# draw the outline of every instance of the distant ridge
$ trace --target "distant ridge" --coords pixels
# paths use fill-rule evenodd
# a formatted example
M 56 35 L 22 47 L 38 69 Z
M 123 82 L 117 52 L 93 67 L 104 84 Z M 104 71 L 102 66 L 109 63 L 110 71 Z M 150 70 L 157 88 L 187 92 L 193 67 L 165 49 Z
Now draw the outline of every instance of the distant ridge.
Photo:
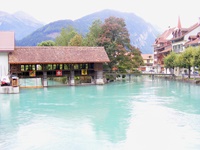
M 102 22 L 107 18 L 111 16 L 116 16 L 114 17 L 122 18 L 125 20 L 126 26 L 129 32 L 131 41 L 131 44 L 138 48 L 143 52 L 141 53 L 148 54 L 153 53 L 153 50 L 152 45 L 154 41 L 159 33 L 159 31 L 152 25 L 148 23 L 141 18 L 137 16 L 133 13 L 129 13 L 121 12 L 113 10 L 105 9 L 107 10 L 104 10 L 87 15 L 79 19 L 73 21 L 71 20 L 60 20 L 53 22 L 50 23 L 38 29 L 26 37 L 21 40 L 18 40 L 17 43 L 18 46 L 34 46 L 43 41 L 48 40 L 54 40 L 57 35 L 59 35 L 60 32 L 62 28 L 65 28 L 70 25 L 74 27 L 80 34 L 85 35 L 89 32 L 89 27 L 91 26 L 93 21 L 98 19 L 102 20 Z

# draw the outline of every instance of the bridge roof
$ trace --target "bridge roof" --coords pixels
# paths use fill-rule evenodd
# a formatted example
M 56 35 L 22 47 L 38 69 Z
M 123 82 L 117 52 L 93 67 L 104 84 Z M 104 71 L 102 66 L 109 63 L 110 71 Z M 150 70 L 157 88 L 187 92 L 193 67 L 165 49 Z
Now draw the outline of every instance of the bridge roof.
M 108 62 L 110 61 L 104 48 L 105 47 L 88 47 L 84 46 L 80 47 L 76 46 L 33 46 L 29 47 L 15 47 L 14 51 L 13 52 L 9 54 L 9 63 L 12 64 L 46 64 L 65 63 L 99 63 Z

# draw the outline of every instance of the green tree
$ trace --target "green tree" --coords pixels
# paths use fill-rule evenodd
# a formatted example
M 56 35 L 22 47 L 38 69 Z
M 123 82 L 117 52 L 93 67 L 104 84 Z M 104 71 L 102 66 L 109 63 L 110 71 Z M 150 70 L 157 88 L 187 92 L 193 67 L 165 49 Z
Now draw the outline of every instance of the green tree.
M 69 46 L 82 46 L 83 42 L 82 36 L 78 34 L 77 34 L 72 38 L 71 38 L 69 42 Z
M 188 77 L 189 79 L 190 77 L 191 67 L 193 66 L 194 62 L 194 56 L 193 58 L 194 54 L 194 49 L 193 47 L 189 47 L 185 49 L 185 51 L 181 53 L 177 60 L 177 64 L 179 68 L 180 67 L 187 68 L 189 72 Z
M 176 64 L 176 60 L 177 54 L 175 52 L 171 52 L 171 53 L 164 57 L 164 64 L 165 68 L 174 69 L 177 65 Z
M 102 30 L 100 36 L 98 40 L 98 45 L 100 46 L 104 46 L 105 49 L 111 62 L 107 66 L 109 69 L 116 68 L 123 70 L 130 69 L 131 67 L 130 62 L 133 63 L 133 66 L 138 67 L 139 67 L 139 65 L 135 59 L 142 60 L 142 58 L 139 50 L 134 48 L 131 46 L 129 36 L 128 30 L 126 29 L 126 25 L 123 19 L 122 18 L 110 17 L 108 18 L 107 18 L 102 26 Z M 128 55 L 126 54 L 131 53 L 133 57 L 131 57 Z M 140 57 L 139 59 L 137 58 Z
M 55 42 L 51 40 L 46 40 L 48 41 L 42 41 L 42 42 L 37 44 L 37 46 L 55 46 Z
M 193 55 L 194 53 L 193 58 L 193 65 L 196 67 L 200 68 L 200 46 L 199 46 L 195 48 L 194 47 L 194 52 Z
M 102 31 L 102 24 L 101 20 L 97 19 L 99 20 L 96 20 L 94 21 L 89 29 L 89 33 L 87 33 L 86 37 L 84 39 L 84 45 L 89 46 L 97 46 L 98 40 L 99 37 Z
M 61 32 L 59 36 L 57 38 L 56 36 L 55 42 L 57 46 L 68 46 L 70 41 L 74 36 L 78 34 L 76 30 L 71 26 L 69 26 L 66 28 L 61 29 Z
M 144 65 L 143 58 L 142 59 L 141 54 L 139 50 L 140 49 L 138 49 L 134 47 L 130 47 L 130 52 L 125 52 L 124 55 L 121 55 L 118 57 L 119 61 L 118 59 L 119 64 L 118 66 L 120 70 L 126 70 L 135 71 L 135 69 L 136 69 L 140 66 Z
M 132 62 L 133 68 L 138 68 L 139 66 L 143 66 L 144 64 L 144 63 L 143 59 L 141 55 L 141 51 L 137 48 L 133 47 L 131 47 L 131 52 L 130 52 L 133 63 Z

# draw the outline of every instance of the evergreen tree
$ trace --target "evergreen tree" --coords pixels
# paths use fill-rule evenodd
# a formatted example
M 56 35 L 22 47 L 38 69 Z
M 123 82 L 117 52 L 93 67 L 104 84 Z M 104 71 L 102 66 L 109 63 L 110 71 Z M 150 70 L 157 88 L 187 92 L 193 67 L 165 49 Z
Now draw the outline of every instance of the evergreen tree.
M 98 39 L 102 31 L 102 27 L 101 29 L 102 24 L 101 20 L 95 20 L 92 24 L 92 25 L 89 29 L 89 33 L 87 33 L 86 38 L 85 36 L 83 43 L 85 44 L 83 45 L 90 46 L 97 46 Z

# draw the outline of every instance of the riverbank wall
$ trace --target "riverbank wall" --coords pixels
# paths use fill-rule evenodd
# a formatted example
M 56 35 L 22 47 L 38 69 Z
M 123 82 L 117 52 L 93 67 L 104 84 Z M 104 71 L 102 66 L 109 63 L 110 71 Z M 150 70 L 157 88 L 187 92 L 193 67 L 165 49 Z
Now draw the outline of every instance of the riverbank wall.
M 187 83 L 200 85 L 200 78 L 184 78 L 176 76 L 157 76 L 160 78 L 164 78 L 164 79 L 176 81 L 181 82 Z
M 0 94 L 15 94 L 19 93 L 19 85 L 18 87 L 8 86 L 0 86 Z

